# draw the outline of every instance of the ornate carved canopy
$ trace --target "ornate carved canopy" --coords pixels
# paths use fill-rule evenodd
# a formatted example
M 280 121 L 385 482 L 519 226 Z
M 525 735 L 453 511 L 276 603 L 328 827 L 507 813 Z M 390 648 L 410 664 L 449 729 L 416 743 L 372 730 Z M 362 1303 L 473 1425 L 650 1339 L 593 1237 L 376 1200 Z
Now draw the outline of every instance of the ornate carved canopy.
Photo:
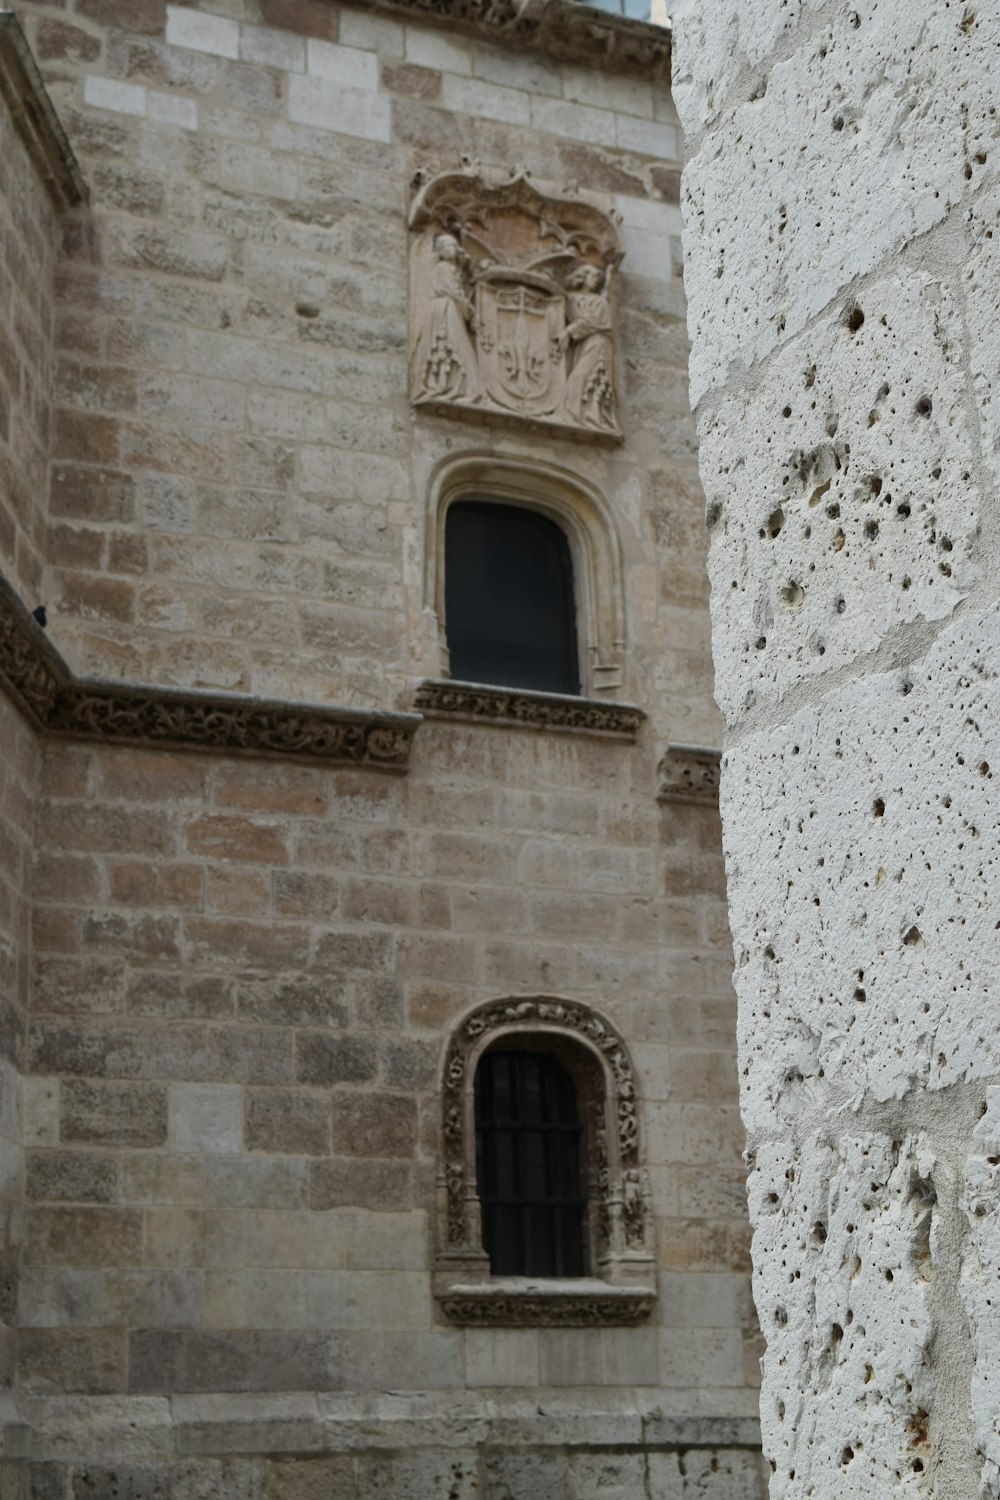
M 671 30 L 564 0 L 361 0 L 373 8 L 393 14 L 424 18 L 432 24 L 443 24 L 481 36 L 486 41 L 516 45 L 518 49 L 538 52 L 556 59 L 613 72 L 635 74 L 656 82 L 669 83 L 671 55 Z

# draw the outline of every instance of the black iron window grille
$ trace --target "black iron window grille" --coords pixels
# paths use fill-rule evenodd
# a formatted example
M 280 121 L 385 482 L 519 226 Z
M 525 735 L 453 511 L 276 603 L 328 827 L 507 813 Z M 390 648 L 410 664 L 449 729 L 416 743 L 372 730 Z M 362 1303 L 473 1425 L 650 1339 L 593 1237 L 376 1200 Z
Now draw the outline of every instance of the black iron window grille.
M 493 1050 L 482 1055 L 475 1077 L 476 1171 L 482 1216 L 483 1242 L 494 1276 L 578 1277 L 587 1274 L 586 1202 L 581 1165 L 581 1120 L 576 1088 L 570 1074 L 557 1058 L 546 1052 Z

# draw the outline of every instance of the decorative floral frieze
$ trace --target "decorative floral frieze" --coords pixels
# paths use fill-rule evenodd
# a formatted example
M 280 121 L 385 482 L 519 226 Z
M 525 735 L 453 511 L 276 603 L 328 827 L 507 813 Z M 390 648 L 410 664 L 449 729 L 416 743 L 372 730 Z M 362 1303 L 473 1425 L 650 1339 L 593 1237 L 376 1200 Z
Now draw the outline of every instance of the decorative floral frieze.
M 640 75 L 655 82 L 670 82 L 671 31 L 667 28 L 559 0 L 376 0 L 377 9 L 396 14 L 415 15 L 473 32 L 490 42 L 515 44 L 520 51 L 534 51 L 578 65 L 590 65 L 605 71 Z
M 669 745 L 658 766 L 659 785 L 658 798 L 660 802 L 677 801 L 713 805 L 718 803 L 721 752 L 714 749 L 682 745 Z
M 601 700 L 461 683 L 445 679 L 429 679 L 418 683 L 415 696 L 415 709 L 429 717 L 461 718 L 500 724 L 533 727 L 634 740 L 646 715 L 637 706 Z
M 539 191 L 521 166 L 505 177 L 487 174 L 472 162 L 460 170 L 421 180 L 412 207 L 410 388 L 413 405 L 452 414 L 496 414 L 618 442 L 613 275 L 623 254 L 616 217 L 576 191 L 558 197 Z
M 457 1324 L 477 1326 L 534 1326 L 583 1327 L 603 1325 L 636 1325 L 648 1317 L 655 1303 L 655 1296 L 648 1290 L 625 1288 L 593 1290 L 569 1293 L 531 1289 L 514 1292 L 484 1286 L 464 1288 L 455 1287 L 439 1298 L 441 1310 L 448 1319 Z
M 242 696 L 90 681 L 75 678 L 5 579 L 0 574 L 0 678 L 17 706 L 42 731 L 67 737 L 116 743 L 356 763 L 392 770 L 405 770 L 419 716 L 283 703 Z

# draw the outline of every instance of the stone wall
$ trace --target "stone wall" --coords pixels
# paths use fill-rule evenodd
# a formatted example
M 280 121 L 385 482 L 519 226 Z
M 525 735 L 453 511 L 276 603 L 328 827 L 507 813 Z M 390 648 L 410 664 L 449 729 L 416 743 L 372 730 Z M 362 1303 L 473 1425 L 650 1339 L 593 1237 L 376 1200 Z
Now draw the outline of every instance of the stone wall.
M 534 733 L 441 725 L 423 727 L 408 777 L 54 745 L 43 758 L 36 858 L 34 996 L 28 1043 L 30 1123 L 20 1371 L 23 1389 L 125 1392 L 273 1389 L 279 1363 L 282 1388 L 345 1389 L 574 1386 L 585 1368 L 589 1384 L 698 1389 L 720 1415 L 754 1372 L 755 1351 L 744 1281 L 743 1181 L 735 1103 L 722 1104 L 732 1068 L 732 1009 L 717 820 L 710 807 L 669 807 L 659 828 L 649 789 L 625 790 L 641 767 L 634 749 L 571 737 L 554 745 Z M 429 1296 L 440 1138 L 439 1072 L 444 1039 L 459 1016 L 484 997 L 542 991 L 591 1001 L 622 1028 L 635 1052 L 657 1211 L 662 1307 L 640 1329 L 464 1331 L 442 1325 Z
M 686 379 L 674 110 L 663 86 L 635 72 L 596 71 L 426 21 L 306 0 L 200 9 L 78 0 L 73 10 L 27 4 L 23 16 L 92 196 L 61 219 L 46 577 L 50 638 L 78 673 L 103 673 L 112 684 L 68 686 L 52 664 L 18 700 L 54 733 L 39 734 L 31 884 L 33 957 L 22 1091 L 25 1174 L 17 1362 L 18 1412 L 38 1494 L 245 1495 L 294 1500 L 335 1483 L 347 1494 L 528 1500 L 636 1493 L 739 1500 L 756 1494 L 757 1333 L 749 1298 L 729 939 L 711 761 L 663 756 L 668 742 L 713 743 L 703 538 Z M 642 1163 L 632 1188 L 649 1191 L 651 1314 L 642 1322 L 575 1326 L 457 1323 L 433 1290 L 443 1242 L 443 1054 L 460 1019 L 486 1001 L 542 995 L 590 1007 L 620 1033 L 634 1063 Z M 593 610 L 605 625 L 615 614 L 601 578 L 619 589 L 614 669 L 571 714 L 575 729 L 486 719 L 490 704 L 431 702 L 399 771 L 280 758 L 258 737 L 238 755 L 149 748 L 149 686 L 194 688 L 192 716 L 232 711 L 219 689 L 269 694 L 294 729 L 298 700 L 412 710 L 421 678 L 443 676 L 434 487 L 445 466 L 465 461 L 598 495 L 610 538 Z M 622 214 L 625 257 L 619 284 L 619 444 L 411 409 L 407 387 L 408 209 L 416 173 L 459 169 L 468 151 L 497 174 L 523 163 L 548 191 L 576 182 Z
M 427 416 L 414 425 L 407 395 L 408 208 L 415 174 L 455 170 L 469 157 L 496 171 L 523 164 L 539 182 L 604 192 L 622 215 L 625 258 L 619 285 L 629 443 L 624 449 L 575 448 L 572 464 L 616 509 L 631 616 L 626 694 L 654 706 L 675 739 L 709 741 L 713 730 L 703 612 L 689 607 L 703 598 L 693 438 L 686 393 L 676 118 L 666 85 L 520 54 L 465 36 L 333 4 L 251 0 L 215 15 L 155 1 L 135 12 L 81 1 L 70 9 L 31 2 L 19 9 L 89 184 L 92 202 L 61 260 L 51 505 L 57 527 L 46 586 L 53 637 L 78 669 L 93 674 L 334 702 L 409 706 L 414 674 L 439 675 L 437 633 L 426 623 L 424 522 L 432 474 L 456 447 L 517 459 L 559 458 L 562 446 L 495 430 L 487 440 Z
M 19 1070 L 22 1064 L 30 976 L 32 844 L 38 769 L 35 739 L 6 702 L 0 700 L 0 743 L 4 747 L 0 765 L 0 1392 L 14 1384 L 16 1310 L 24 1178 Z M 9 1412 L 0 1404 L 0 1423 L 9 1420 Z
M 1000 1068 L 994 1000 L 999 964 L 994 880 L 998 631 L 996 601 L 997 126 L 989 79 L 1000 28 L 989 8 L 935 4 L 696 6 L 678 5 L 676 94 L 690 145 L 684 184 L 686 266 L 703 480 L 707 499 L 717 695 L 728 721 L 723 804 L 740 1015 L 741 1104 L 750 1146 L 756 1300 L 766 1340 L 762 1424 L 773 1496 L 1000 1495 L 996 1386 L 996 1082 Z
M 46 505 L 53 326 L 53 276 L 58 249 L 57 214 L 26 141 L 18 129 L 13 76 L 17 60 L 7 57 L 6 32 L 0 40 L 0 237 L 3 248 L 2 285 L 0 289 L 0 566 L 33 608 L 39 601 L 46 547 Z

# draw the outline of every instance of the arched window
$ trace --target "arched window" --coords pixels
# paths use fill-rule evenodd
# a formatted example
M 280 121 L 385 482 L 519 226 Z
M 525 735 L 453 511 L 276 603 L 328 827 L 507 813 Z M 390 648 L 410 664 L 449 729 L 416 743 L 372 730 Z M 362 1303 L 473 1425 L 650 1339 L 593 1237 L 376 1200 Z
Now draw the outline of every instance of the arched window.
M 457 1027 L 446 1048 L 442 1086 L 443 1127 L 438 1240 L 433 1287 L 443 1314 L 459 1324 L 633 1324 L 648 1315 L 656 1296 L 649 1189 L 642 1160 L 635 1078 L 624 1042 L 611 1023 L 581 1002 L 533 995 L 478 1006 Z
M 445 622 L 452 677 L 460 681 L 578 695 L 580 678 L 572 557 L 567 535 L 550 517 L 525 507 L 477 499 L 461 499 L 448 508 L 445 532 Z
M 582 1276 L 587 1268 L 585 1218 L 586 1200 L 581 1163 L 582 1122 L 575 1083 L 568 1069 L 551 1052 L 497 1048 L 482 1055 L 475 1076 L 476 1172 L 482 1219 L 483 1246 L 493 1275 Z

